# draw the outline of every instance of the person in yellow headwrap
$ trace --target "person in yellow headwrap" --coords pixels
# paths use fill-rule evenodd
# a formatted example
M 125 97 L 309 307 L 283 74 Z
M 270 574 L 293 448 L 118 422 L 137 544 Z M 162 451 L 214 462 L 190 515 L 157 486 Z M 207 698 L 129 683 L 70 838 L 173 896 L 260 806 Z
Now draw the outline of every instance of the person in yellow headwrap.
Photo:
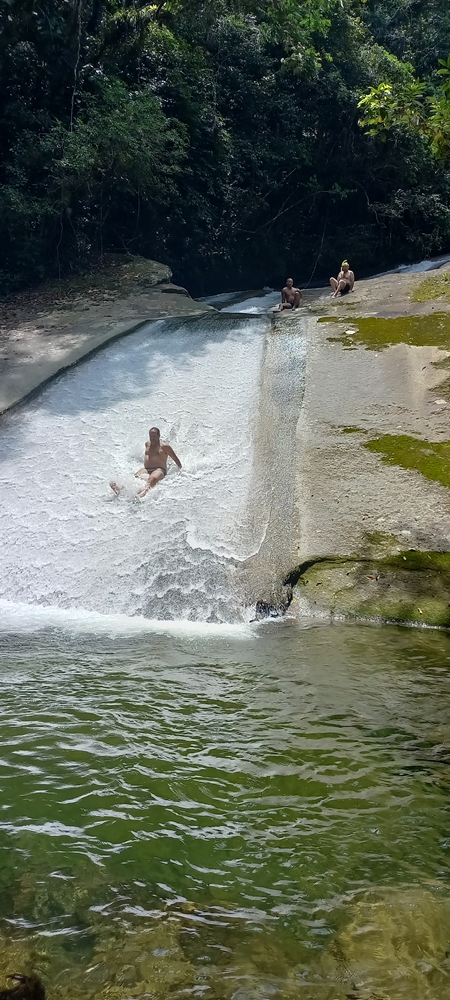
M 350 270 L 348 261 L 344 260 L 341 266 L 341 270 L 338 275 L 337 279 L 333 277 L 330 278 L 330 284 L 332 288 L 332 297 L 337 297 L 337 294 L 344 295 L 353 290 L 355 279 L 354 272 Z

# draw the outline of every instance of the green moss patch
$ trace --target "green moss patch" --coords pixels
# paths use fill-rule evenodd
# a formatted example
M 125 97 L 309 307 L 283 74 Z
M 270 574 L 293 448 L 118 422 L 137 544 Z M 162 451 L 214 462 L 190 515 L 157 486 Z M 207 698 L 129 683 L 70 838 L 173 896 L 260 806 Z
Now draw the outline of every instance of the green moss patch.
M 450 376 L 448 373 L 446 378 L 436 386 L 436 392 L 438 392 L 439 396 L 450 402 Z M 445 356 L 436 361 L 430 363 L 431 367 L 444 372 L 449 373 L 450 369 L 450 356 L 445 357 Z
M 450 272 L 442 272 L 437 275 L 430 276 L 421 282 L 414 292 L 413 297 L 413 301 L 421 302 L 438 299 L 439 298 L 444 299 L 450 302 Z
M 340 342 L 346 347 L 354 345 L 364 346 L 368 350 L 380 350 L 396 344 L 402 343 L 412 346 L 436 346 L 450 351 L 450 313 L 440 312 L 422 316 L 405 316 L 394 318 L 371 317 L 355 318 L 345 320 L 335 317 L 323 317 L 318 320 L 319 323 L 338 323 L 346 328 L 339 335 L 327 339 Z
M 301 573 L 297 589 L 302 598 L 306 598 L 312 610 L 327 610 L 333 615 L 364 619 L 372 619 L 409 624 L 422 624 L 450 628 L 450 553 L 433 551 L 423 552 L 409 550 L 378 558 L 339 558 L 322 560 L 308 566 Z
M 376 554 L 378 558 L 382 554 L 386 554 L 400 548 L 399 538 L 396 535 L 375 529 L 365 531 L 363 536 L 365 549 L 367 549 L 369 554 L 373 556 Z
M 445 552 L 409 550 L 402 551 L 395 555 L 391 555 L 380 561 L 383 565 L 413 572 L 432 572 L 447 575 L 449 587 L 450 585 L 450 552 Z
M 450 488 L 450 441 L 431 442 L 406 435 L 386 435 L 364 442 L 363 446 L 372 452 L 380 454 L 385 463 L 420 472 L 427 479 L 438 482 L 445 486 Z

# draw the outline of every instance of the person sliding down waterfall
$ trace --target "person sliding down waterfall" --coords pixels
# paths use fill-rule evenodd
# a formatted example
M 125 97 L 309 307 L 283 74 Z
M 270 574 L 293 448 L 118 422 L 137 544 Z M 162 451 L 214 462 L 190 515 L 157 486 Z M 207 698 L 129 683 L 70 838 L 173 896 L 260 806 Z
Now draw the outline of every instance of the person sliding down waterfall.
M 149 432 L 149 439 L 145 444 L 144 467 L 136 472 L 135 476 L 140 477 L 147 476 L 147 482 L 143 489 L 138 492 L 138 495 L 141 499 L 167 475 L 167 460 L 169 456 L 181 470 L 182 465 L 179 459 L 170 445 L 161 443 L 160 438 L 160 432 L 158 428 L 152 427 Z M 112 489 L 118 496 L 123 488 L 115 482 L 111 480 L 110 485 Z
M 350 270 L 348 261 L 344 260 L 341 265 L 341 270 L 338 275 L 337 279 L 333 277 L 330 278 L 330 284 L 333 290 L 330 297 L 337 297 L 337 294 L 344 295 L 353 290 L 355 279 L 354 272 Z

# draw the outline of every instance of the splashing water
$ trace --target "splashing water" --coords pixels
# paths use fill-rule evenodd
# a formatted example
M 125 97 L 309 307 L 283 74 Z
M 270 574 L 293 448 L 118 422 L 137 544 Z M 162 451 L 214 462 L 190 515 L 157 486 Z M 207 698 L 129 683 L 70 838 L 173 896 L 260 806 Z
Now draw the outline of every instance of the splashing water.
M 243 516 L 253 480 L 253 430 L 259 403 L 259 382 L 267 319 L 206 318 L 192 322 L 155 322 L 112 345 L 51 384 L 32 404 L 4 419 L 0 483 L 4 504 L 1 532 L 3 555 L 0 571 L 0 597 L 15 602 L 169 619 L 239 622 L 241 601 L 233 583 L 237 566 L 257 549 L 264 531 L 264 510 L 257 530 L 250 531 Z M 160 426 L 162 439 L 170 441 L 183 463 L 181 474 L 170 461 L 167 478 L 141 502 L 135 498 L 142 483 L 133 476 L 143 462 L 143 449 L 150 425 Z M 107 485 L 112 478 L 126 487 L 120 498 L 114 497 Z

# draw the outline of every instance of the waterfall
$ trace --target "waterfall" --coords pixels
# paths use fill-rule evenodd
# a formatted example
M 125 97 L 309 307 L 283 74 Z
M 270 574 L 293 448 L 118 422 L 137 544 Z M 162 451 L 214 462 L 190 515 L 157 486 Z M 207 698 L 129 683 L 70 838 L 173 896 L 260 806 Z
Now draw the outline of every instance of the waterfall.
M 157 321 L 114 343 L 51 383 L 34 400 L 2 420 L 0 474 L 3 508 L 0 531 L 3 554 L 0 567 L 0 598 L 30 604 L 155 618 L 229 622 L 241 620 L 241 598 L 234 583 L 237 566 L 256 550 L 264 532 L 264 514 L 258 530 L 244 516 L 253 474 L 253 435 L 259 405 L 260 373 L 268 322 L 265 317 L 247 320 L 230 316 L 181 321 Z M 170 460 L 167 478 L 142 501 L 135 499 L 140 484 L 133 474 L 143 463 L 144 444 L 151 425 L 160 426 L 162 439 L 170 442 L 183 464 L 181 473 Z M 117 499 L 109 488 L 110 478 L 124 484 L 124 493 Z

